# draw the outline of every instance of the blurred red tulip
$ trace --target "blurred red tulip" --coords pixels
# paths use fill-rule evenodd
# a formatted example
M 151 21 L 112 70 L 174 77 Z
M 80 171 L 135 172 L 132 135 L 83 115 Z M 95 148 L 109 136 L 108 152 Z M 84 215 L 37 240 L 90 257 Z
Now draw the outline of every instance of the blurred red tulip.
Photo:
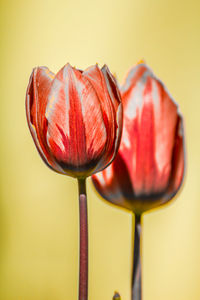
M 26 97 L 26 110 L 28 123 L 33 139 L 38 150 L 45 163 L 55 171 L 75 177 L 86 177 L 105 168 L 114 158 L 119 146 L 121 136 L 122 122 L 122 108 L 120 94 L 115 80 L 106 65 L 101 69 L 96 65 L 90 67 L 84 71 L 78 70 L 67 64 L 55 75 L 45 67 L 38 67 L 33 70 L 27 90 Z
M 163 84 L 157 79 L 149 68 L 142 63 L 131 69 L 125 82 L 121 89 L 122 100 L 124 111 L 124 118 L 122 138 L 118 154 L 112 164 L 102 172 L 93 176 L 93 182 L 97 190 L 104 198 L 113 203 L 128 209 L 139 215 L 145 211 L 158 206 L 170 200 L 177 192 L 182 182 L 184 170 L 184 153 L 183 122 L 177 106 Z

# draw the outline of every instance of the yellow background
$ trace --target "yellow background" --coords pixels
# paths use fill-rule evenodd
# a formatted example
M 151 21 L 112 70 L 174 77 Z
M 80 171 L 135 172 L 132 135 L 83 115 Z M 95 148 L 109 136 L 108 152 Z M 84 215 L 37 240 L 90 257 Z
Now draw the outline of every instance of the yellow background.
M 40 0 L 21 0 L 15 1 L 5 0 L 1 2 L 0 15 L 1 30 L 0 75 L 1 100 L 0 121 L 1 136 L 0 159 L 1 172 L 0 223 L 0 300 L 77 300 L 78 256 L 78 215 L 77 186 L 75 180 L 57 174 L 48 169 L 41 160 L 36 150 L 27 127 L 24 106 L 26 89 L 33 66 L 46 65 L 56 73 L 67 61 L 79 68 L 84 68 L 97 62 L 101 65 L 107 63 L 112 72 L 116 73 L 121 83 L 128 69 L 138 61 L 143 58 L 166 85 L 179 104 L 185 118 L 187 153 L 187 170 L 184 187 L 175 200 L 170 206 L 146 214 L 143 219 L 143 300 L 200 300 L 200 189 L 199 185 L 200 161 L 200 131 L 200 0 L 167 0 L 102 1 L 90 0 L 80 1 L 58 0 L 54 1 Z M 114 290 L 119 291 L 123 300 L 130 300 L 131 248 L 131 217 L 130 213 L 108 205 L 99 199 L 88 182 L 89 209 L 90 259 L 89 300 L 111 300 Z

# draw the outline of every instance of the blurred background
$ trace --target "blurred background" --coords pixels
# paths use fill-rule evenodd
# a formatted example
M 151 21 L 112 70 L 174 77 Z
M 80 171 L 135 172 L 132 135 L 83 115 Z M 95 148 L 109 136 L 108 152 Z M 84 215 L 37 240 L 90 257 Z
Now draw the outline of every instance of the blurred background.
M 199 185 L 200 161 L 200 116 L 200 0 L 165 1 L 161 0 L 114 0 L 84 0 L 29 1 L 21 0 L 16 1 L 4 0 L 0 2 L 0 28 L 1 32 L 0 79 L 1 100 L 0 121 L 1 138 L 0 173 L 1 186 L 0 207 L 0 300 L 76 300 L 78 293 L 78 205 L 76 180 L 54 173 L 44 165 L 36 150 L 27 126 L 25 114 L 25 92 L 33 66 L 44 65 L 56 73 L 67 61 L 78 68 L 85 68 L 97 62 L 102 66 L 105 62 L 121 82 L 130 67 L 143 58 L 165 84 L 178 103 L 184 116 L 187 148 L 187 170 L 183 188 L 172 204 L 144 215 L 143 222 L 143 300 L 200 300 L 200 189 Z M 89 299 L 100 300 L 111 300 L 115 289 L 121 294 L 123 300 L 130 300 L 131 248 L 131 214 L 108 204 L 99 199 L 88 179 L 89 215 Z

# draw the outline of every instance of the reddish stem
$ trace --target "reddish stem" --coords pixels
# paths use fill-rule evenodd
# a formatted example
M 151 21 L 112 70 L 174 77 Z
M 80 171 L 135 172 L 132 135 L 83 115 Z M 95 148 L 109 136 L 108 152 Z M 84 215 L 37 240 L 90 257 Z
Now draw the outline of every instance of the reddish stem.
M 142 300 L 142 296 L 141 277 L 141 216 L 137 216 L 136 214 L 135 218 L 135 222 L 133 231 L 134 235 L 134 246 L 133 265 L 132 284 L 132 300 Z
M 80 246 L 79 267 L 79 300 L 87 300 L 88 298 L 88 231 L 87 210 L 87 206 L 86 185 L 86 180 L 84 179 L 78 179 L 79 191 L 79 211 L 80 239 L 80 243 L 79 248 Z

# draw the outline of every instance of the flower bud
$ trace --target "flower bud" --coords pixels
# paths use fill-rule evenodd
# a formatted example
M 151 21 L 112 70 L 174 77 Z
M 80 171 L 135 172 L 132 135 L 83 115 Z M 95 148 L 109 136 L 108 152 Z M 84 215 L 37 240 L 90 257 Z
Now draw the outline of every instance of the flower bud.
M 29 128 L 36 146 L 44 162 L 52 169 L 57 172 L 79 178 L 86 177 L 99 171 L 104 169 L 114 159 L 120 143 L 122 124 L 122 108 L 120 94 L 115 79 L 110 72 L 106 65 L 101 69 L 96 65 L 90 67 L 84 71 L 78 70 L 67 64 L 55 75 L 45 67 L 38 67 L 33 70 L 26 93 L 26 111 Z
M 130 70 L 125 82 L 121 89 L 122 100 L 124 112 L 122 139 L 118 153 L 112 164 L 102 172 L 93 176 L 93 182 L 98 192 L 107 200 L 115 204 L 128 209 L 139 215 L 145 211 L 158 206 L 170 200 L 176 193 L 181 185 L 184 171 L 184 150 L 183 121 L 177 105 L 172 98 L 161 81 L 157 79 L 149 68 L 143 62 Z

